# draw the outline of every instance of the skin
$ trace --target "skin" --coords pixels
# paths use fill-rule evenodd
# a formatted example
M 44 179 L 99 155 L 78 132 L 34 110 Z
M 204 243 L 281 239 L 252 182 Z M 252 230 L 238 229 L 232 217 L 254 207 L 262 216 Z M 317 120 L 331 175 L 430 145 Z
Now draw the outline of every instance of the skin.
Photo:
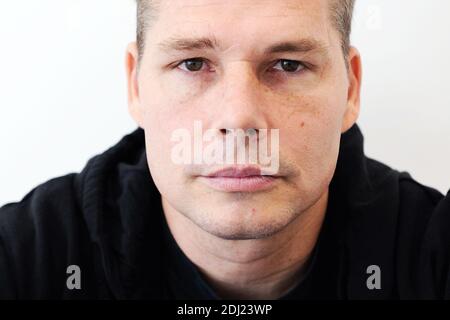
M 148 165 L 154 181 L 161 194 L 164 213 L 175 240 L 186 255 L 198 268 L 221 297 L 243 299 L 274 299 L 280 297 L 299 282 L 318 237 L 327 207 L 329 185 L 334 173 L 339 149 L 340 135 L 351 127 L 357 119 L 360 107 L 361 59 L 356 47 L 350 48 L 347 70 L 340 44 L 340 36 L 329 21 L 329 0 L 225 1 L 199 0 L 161 1 L 158 15 L 147 33 L 145 51 L 139 66 L 136 43 L 132 43 L 127 47 L 126 59 L 129 111 L 136 123 L 145 130 Z M 171 160 L 171 136 L 174 129 L 185 128 L 192 131 L 194 120 L 202 121 L 203 129 L 217 129 L 217 138 L 222 138 L 226 128 L 280 128 L 280 163 L 279 176 L 272 187 L 258 192 L 228 192 L 213 190 L 196 175 L 210 171 L 211 166 L 176 165 Z M 170 38 L 216 38 L 217 48 L 199 48 L 192 50 L 166 50 Z M 266 53 L 267 48 L 280 42 L 295 42 L 307 38 L 322 43 L 321 49 L 304 52 L 284 52 Z M 292 73 L 282 70 L 280 59 L 303 61 L 307 67 Z M 198 57 L 205 58 L 201 71 L 190 72 L 181 61 Z M 161 50 L 161 43 L 166 43 L 165 50 Z

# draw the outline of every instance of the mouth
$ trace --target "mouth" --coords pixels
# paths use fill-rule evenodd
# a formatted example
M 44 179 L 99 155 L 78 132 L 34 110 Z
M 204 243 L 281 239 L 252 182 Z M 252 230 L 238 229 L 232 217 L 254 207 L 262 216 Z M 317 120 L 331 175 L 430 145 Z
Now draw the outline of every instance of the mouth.
M 265 175 L 261 174 L 261 169 L 257 167 L 231 167 L 219 170 L 204 176 L 199 176 L 200 179 L 213 189 L 224 192 L 254 192 L 267 189 L 273 186 L 279 177 L 271 175 Z

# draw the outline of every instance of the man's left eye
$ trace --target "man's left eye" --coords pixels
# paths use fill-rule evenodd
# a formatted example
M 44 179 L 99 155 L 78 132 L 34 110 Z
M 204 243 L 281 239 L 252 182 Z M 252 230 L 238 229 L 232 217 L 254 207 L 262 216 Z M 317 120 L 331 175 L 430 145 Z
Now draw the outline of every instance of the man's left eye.
M 205 61 L 201 58 L 191 58 L 193 59 L 188 59 L 181 62 L 179 65 L 180 66 L 185 67 L 182 69 L 191 72 L 196 72 L 201 71 L 202 67 L 205 65 Z
M 292 73 L 300 71 L 305 68 L 305 65 L 301 62 L 299 61 L 282 59 L 278 61 L 274 68 L 278 70 L 287 72 Z

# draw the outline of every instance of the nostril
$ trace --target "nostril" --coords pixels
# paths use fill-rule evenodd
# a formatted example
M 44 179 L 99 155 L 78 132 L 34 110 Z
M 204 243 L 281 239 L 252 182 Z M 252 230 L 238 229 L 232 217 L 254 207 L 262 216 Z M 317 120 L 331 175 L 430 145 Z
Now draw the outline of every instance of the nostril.
M 250 129 L 244 130 L 246 134 L 252 135 L 257 134 L 258 134 L 259 130 L 259 129 L 252 128 Z M 220 132 L 225 135 L 228 134 L 232 134 L 235 129 L 220 129 Z

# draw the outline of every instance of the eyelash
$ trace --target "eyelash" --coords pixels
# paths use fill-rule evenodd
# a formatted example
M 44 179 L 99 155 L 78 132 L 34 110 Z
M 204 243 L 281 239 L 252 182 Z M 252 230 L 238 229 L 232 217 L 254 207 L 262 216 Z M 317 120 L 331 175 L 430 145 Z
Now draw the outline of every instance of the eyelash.
M 301 65 L 301 69 L 297 71 L 291 72 L 279 70 L 275 70 L 274 72 L 279 72 L 284 73 L 288 75 L 295 75 L 300 74 L 308 70 L 312 69 L 312 67 L 308 64 L 302 61 L 287 59 L 279 59 L 272 63 L 272 68 L 277 65 L 281 62 L 284 61 L 288 61 L 292 62 L 299 63 L 299 68 Z M 178 68 L 184 64 L 185 63 L 189 61 L 199 60 L 203 63 L 208 63 L 208 60 L 203 58 L 197 57 L 193 58 L 191 58 L 183 60 L 177 63 L 173 68 Z M 192 74 L 198 73 L 202 70 L 196 71 L 192 71 L 181 69 L 184 72 Z

